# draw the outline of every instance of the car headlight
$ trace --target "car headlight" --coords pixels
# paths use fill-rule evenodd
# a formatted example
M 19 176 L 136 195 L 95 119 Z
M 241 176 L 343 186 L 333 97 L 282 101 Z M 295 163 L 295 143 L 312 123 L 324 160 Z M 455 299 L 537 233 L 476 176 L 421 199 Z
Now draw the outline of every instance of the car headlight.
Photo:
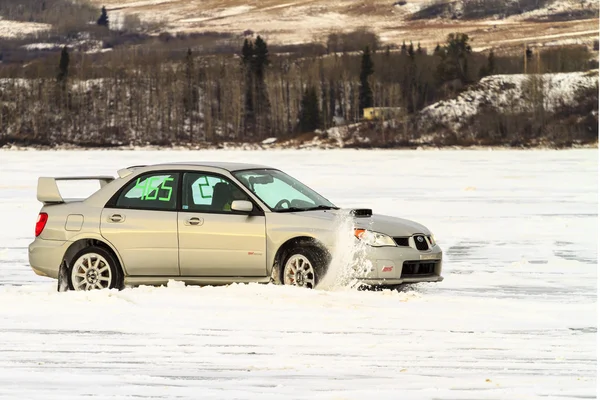
M 354 233 L 355 237 L 368 245 L 375 247 L 392 246 L 396 246 L 395 241 L 389 236 L 381 233 L 375 232 L 368 230 L 355 228 Z
M 432 246 L 435 246 L 436 244 L 436 242 L 435 237 L 433 233 L 431 233 L 429 237 L 430 241 Z

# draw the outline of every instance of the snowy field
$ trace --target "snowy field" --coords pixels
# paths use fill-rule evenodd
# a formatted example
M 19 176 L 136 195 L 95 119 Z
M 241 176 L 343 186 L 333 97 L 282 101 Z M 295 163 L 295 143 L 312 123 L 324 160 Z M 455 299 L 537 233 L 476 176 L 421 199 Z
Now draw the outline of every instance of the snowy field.
M 50 25 L 41 23 L 27 22 L 8 20 L 3 19 L 0 15 L 0 37 L 5 38 L 11 38 L 20 37 L 26 35 L 30 35 L 43 32 L 50 29 Z
M 250 152 L 232 151 L 181 152 L 159 151 L 120 152 L 116 151 L 0 152 L 0 399 L 114 399 L 118 398 L 199 399 L 596 399 L 597 322 L 598 150 L 542 151 L 353 151 L 355 150 Z M 286 170 L 342 207 L 371 206 L 375 212 L 414 219 L 430 227 L 445 252 L 444 281 L 436 284 L 421 284 L 403 292 L 360 292 L 342 287 L 326 291 L 253 284 L 222 287 L 185 287 L 177 282 L 161 288 L 143 287 L 118 291 L 56 293 L 56 282 L 36 276 L 28 267 L 27 251 L 40 205 L 34 197 L 38 175 L 115 174 L 117 169 L 129 165 L 185 160 L 221 160 L 265 163 Z

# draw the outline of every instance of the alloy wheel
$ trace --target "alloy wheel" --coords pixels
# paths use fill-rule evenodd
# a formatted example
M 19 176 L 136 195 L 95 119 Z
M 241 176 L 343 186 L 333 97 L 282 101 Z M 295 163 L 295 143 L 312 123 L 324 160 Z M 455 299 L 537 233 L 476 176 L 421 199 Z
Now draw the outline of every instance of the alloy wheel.
M 306 256 L 299 254 L 294 254 L 287 261 L 284 268 L 284 285 L 291 285 L 308 288 L 314 288 L 316 281 L 315 269 L 310 261 Z
M 74 289 L 79 291 L 86 290 L 102 289 L 109 288 L 112 281 L 112 272 L 109 264 L 105 258 L 98 254 L 94 253 L 87 253 L 78 258 L 74 263 L 71 274 L 71 279 Z

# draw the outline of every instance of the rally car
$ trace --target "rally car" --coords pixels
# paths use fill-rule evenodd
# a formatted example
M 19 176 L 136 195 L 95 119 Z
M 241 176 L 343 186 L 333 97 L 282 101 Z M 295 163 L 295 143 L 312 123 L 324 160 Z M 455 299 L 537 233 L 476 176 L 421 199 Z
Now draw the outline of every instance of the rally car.
M 128 167 L 118 171 L 118 176 L 39 177 L 36 198 L 43 203 L 35 228 L 35 239 L 28 248 L 30 265 L 36 274 L 57 279 L 59 291 L 69 290 L 120 289 L 129 286 L 166 284 L 170 280 L 179 280 L 188 284 L 213 285 L 237 282 L 262 282 L 315 288 L 326 275 L 340 230 L 336 223 L 344 215 L 352 221 L 352 239 L 365 247 L 364 256 L 367 268 L 357 272 L 356 278 L 366 285 L 395 286 L 406 283 L 442 281 L 442 251 L 427 228 L 415 222 L 389 216 L 373 215 L 371 209 L 341 209 L 313 190 L 284 172 L 266 166 L 237 163 L 207 162 L 191 162 Z M 57 183 L 62 180 L 91 180 L 99 180 L 100 188 L 86 199 L 63 199 Z

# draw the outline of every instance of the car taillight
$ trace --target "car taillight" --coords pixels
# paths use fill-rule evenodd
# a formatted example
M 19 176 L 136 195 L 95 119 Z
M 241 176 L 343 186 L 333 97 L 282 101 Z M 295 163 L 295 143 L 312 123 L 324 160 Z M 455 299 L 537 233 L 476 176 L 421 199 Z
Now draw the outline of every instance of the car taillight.
M 48 214 L 46 213 L 39 213 L 35 228 L 35 237 L 39 236 L 42 232 L 47 222 L 48 218 Z

